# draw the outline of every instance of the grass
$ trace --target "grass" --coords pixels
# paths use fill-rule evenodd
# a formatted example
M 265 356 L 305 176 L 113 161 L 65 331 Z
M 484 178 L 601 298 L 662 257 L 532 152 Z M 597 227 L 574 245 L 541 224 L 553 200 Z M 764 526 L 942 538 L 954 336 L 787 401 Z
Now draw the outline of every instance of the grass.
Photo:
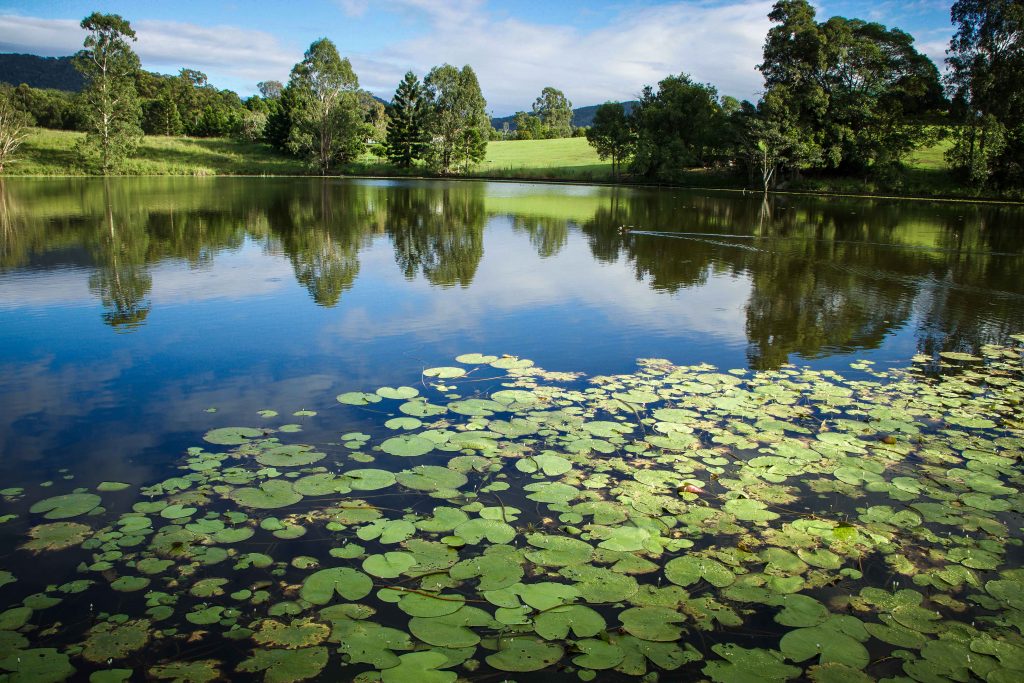
M 250 143 L 224 138 L 198 138 L 145 136 L 133 156 L 126 161 L 122 173 L 128 175 L 289 175 L 306 173 L 306 167 L 298 160 L 279 154 L 266 144 Z M 17 161 L 5 169 L 5 175 L 74 175 L 88 172 L 75 148 L 85 135 L 75 132 L 40 129 L 34 129 L 17 155 Z
M 121 171 L 127 175 L 300 175 L 308 173 L 308 167 L 300 161 L 277 152 L 267 145 L 222 138 L 217 139 L 147 136 Z M 610 162 L 600 160 L 584 137 L 548 140 L 489 142 L 486 160 L 470 170 L 464 177 L 482 178 L 566 181 L 583 183 L 612 181 Z M 960 184 L 947 167 L 944 154 L 952 142 L 945 139 L 915 151 L 906 159 L 906 167 L 893 177 L 882 179 L 811 175 L 789 184 L 783 189 L 800 192 L 981 199 L 976 191 Z M 70 175 L 87 173 L 75 148 L 84 134 L 35 128 L 18 155 L 18 161 L 4 169 L 7 175 Z M 730 169 L 695 169 L 685 171 L 674 185 L 697 188 L 743 188 L 747 179 Z M 376 176 L 430 176 L 430 172 L 423 166 L 406 169 L 397 168 L 368 154 L 364 159 L 341 170 L 346 174 Z M 1006 193 L 1001 199 L 1019 199 L 1019 193 Z

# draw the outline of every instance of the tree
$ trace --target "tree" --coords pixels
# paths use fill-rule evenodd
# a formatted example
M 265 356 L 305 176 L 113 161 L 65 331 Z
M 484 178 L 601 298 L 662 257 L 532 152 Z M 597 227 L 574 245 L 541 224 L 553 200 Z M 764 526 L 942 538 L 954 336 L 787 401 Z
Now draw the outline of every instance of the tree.
M 432 69 L 424 80 L 430 105 L 430 113 L 428 131 L 432 141 L 429 156 L 432 165 L 444 174 L 461 165 L 465 168 L 484 159 L 489 135 L 490 120 L 486 112 L 486 103 L 474 72 L 468 64 L 460 70 L 453 66 L 446 64 Z
M 543 136 L 547 138 L 563 138 L 572 136 L 572 123 L 573 115 L 572 104 L 566 97 L 563 92 L 555 88 L 548 86 L 543 89 L 540 95 L 535 101 L 532 109 L 533 115 L 539 119 L 543 127 Z
M 157 99 L 148 101 L 143 107 L 143 130 L 147 134 L 172 136 L 179 135 L 183 132 L 182 120 L 176 103 L 172 93 L 168 87 Z
M 323 174 L 327 174 L 334 162 L 347 160 L 357 155 L 362 149 L 361 128 L 363 118 L 359 103 L 358 80 L 347 58 L 341 58 L 333 42 L 325 37 L 312 43 L 300 63 L 296 64 L 292 70 L 288 88 L 293 91 L 294 103 L 291 112 L 292 123 L 288 145 L 294 153 L 307 155 L 313 165 Z
M 0 173 L 2 173 L 5 166 L 13 162 L 16 153 L 28 135 L 31 120 L 28 114 L 16 108 L 8 92 L 0 92 Z
M 263 99 L 279 99 L 284 87 L 280 81 L 274 80 L 269 80 L 267 81 L 262 81 L 257 84 L 257 89 L 259 90 L 260 94 Z
M 806 0 L 779 0 L 768 17 L 776 24 L 769 30 L 764 49 L 764 61 L 759 67 L 765 79 L 765 100 L 772 100 L 765 109 L 774 117 L 773 125 L 800 138 L 803 162 L 849 172 L 887 169 L 900 163 L 901 158 L 927 138 L 930 118 L 945 106 L 937 69 L 927 57 L 917 52 L 910 34 L 875 23 L 837 17 L 817 24 L 814 10 Z
M 391 163 L 407 168 L 426 156 L 429 140 L 427 126 L 430 112 L 427 91 L 412 71 L 406 73 L 397 88 L 390 107 L 390 120 L 387 127 L 386 146 L 386 154 Z
M 514 113 L 513 122 L 516 128 L 515 138 L 520 140 L 539 139 L 544 138 L 543 125 L 540 118 L 527 112 L 522 111 Z
M 618 177 L 622 161 L 626 159 L 631 152 L 634 142 L 634 135 L 622 104 L 617 102 L 610 102 L 600 105 L 595 112 L 593 124 L 585 133 L 589 144 L 594 147 L 601 159 L 611 158 L 613 176 Z
M 659 82 L 657 92 L 647 85 L 631 117 L 637 138 L 633 166 L 640 174 L 673 180 L 683 168 L 707 165 L 717 159 L 726 142 L 726 118 L 719 103 L 716 89 L 712 85 L 695 83 L 685 74 L 668 77 Z
M 978 185 L 992 177 L 1001 184 L 1024 185 L 1024 78 L 1024 5 L 1018 0 L 957 0 L 951 7 L 951 18 L 956 30 L 949 47 L 947 60 L 950 70 L 947 80 L 959 126 L 956 130 L 955 141 L 948 158 Z
M 140 106 L 135 86 L 135 75 L 139 68 L 139 60 L 128 41 L 135 41 L 135 33 L 128 22 L 118 15 L 94 13 L 82 20 L 81 27 L 89 32 L 84 42 L 84 49 L 76 55 L 75 66 L 86 79 L 87 85 L 81 96 L 82 109 L 87 135 L 83 149 L 87 155 L 97 157 L 100 170 L 104 175 L 112 172 L 134 149 L 142 134 L 139 124 L 141 116 Z

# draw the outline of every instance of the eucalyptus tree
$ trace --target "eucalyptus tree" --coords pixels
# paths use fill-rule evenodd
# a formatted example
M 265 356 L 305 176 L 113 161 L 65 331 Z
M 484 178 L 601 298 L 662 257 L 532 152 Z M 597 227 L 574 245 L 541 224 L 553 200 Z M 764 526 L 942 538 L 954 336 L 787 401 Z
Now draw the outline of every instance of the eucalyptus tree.
M 443 173 L 448 173 L 460 166 L 465 170 L 484 159 L 491 126 L 486 110 L 486 101 L 483 96 L 475 72 L 468 64 L 461 69 L 445 64 L 431 70 L 424 80 L 429 101 L 430 113 L 428 129 L 431 139 L 429 158 L 433 166 Z
M 12 162 L 18 150 L 28 136 L 31 117 L 26 113 L 17 108 L 12 101 L 8 89 L 0 90 L 0 173 L 2 173 L 5 166 Z
M 542 125 L 543 136 L 547 138 L 557 138 L 572 137 L 572 122 L 573 114 L 572 105 L 563 92 L 553 87 L 548 86 L 543 89 L 540 95 L 535 101 L 532 108 L 533 115 L 539 119 Z
M 427 128 L 430 110 L 426 90 L 414 73 L 410 71 L 406 73 L 397 88 L 390 107 L 390 118 L 388 122 L 386 138 L 386 155 L 391 162 L 402 167 L 410 167 L 417 161 L 424 158 L 427 152 L 429 140 Z
M 947 61 L 950 68 L 947 80 L 959 126 L 954 129 L 954 144 L 947 156 L 954 166 L 963 170 L 975 183 L 980 184 L 993 175 L 1002 183 L 1024 186 L 1024 100 L 1024 6 L 1019 0 L 958 0 L 951 7 L 951 19 L 957 29 L 950 43 Z
M 134 149 L 142 135 L 140 126 L 141 112 L 135 78 L 141 64 L 130 43 L 136 40 L 136 35 L 129 22 L 118 15 L 94 13 L 83 19 L 80 25 L 89 33 L 84 41 L 84 49 L 77 53 L 74 64 L 86 79 L 86 86 L 80 97 L 82 114 L 87 134 L 82 151 L 88 157 L 95 158 L 102 173 L 107 174 L 115 170 Z
M 349 160 L 362 150 L 362 117 L 358 79 L 348 59 L 341 58 L 334 43 L 324 37 L 312 43 L 301 61 L 292 68 L 288 89 L 293 98 L 290 110 L 291 126 L 287 141 L 288 148 L 294 153 L 305 156 L 321 173 L 326 174 L 335 162 Z

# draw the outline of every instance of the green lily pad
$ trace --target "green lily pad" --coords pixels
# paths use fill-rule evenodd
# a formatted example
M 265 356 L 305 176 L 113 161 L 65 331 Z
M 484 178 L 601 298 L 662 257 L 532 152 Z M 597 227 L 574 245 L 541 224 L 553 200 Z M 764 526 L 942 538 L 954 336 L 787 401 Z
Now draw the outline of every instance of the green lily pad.
M 271 480 L 262 483 L 257 487 L 246 487 L 234 489 L 230 494 L 231 498 L 242 506 L 260 509 L 272 509 L 290 506 L 302 500 L 302 495 L 298 493 L 290 482 L 279 480 Z
M 452 683 L 458 678 L 454 672 L 438 670 L 450 665 L 447 656 L 440 652 L 428 651 L 403 654 L 398 657 L 399 662 L 397 666 L 386 668 L 381 673 L 381 683 Z
M 340 403 L 347 405 L 362 406 L 380 402 L 383 398 L 375 393 L 357 392 L 353 391 L 340 394 L 335 399 Z
M 396 388 L 388 387 L 377 388 L 376 393 L 384 399 L 401 400 L 407 400 L 418 396 L 419 392 L 416 388 L 408 386 L 401 386 Z
M 371 592 L 374 583 L 369 577 L 359 571 L 345 567 L 324 569 L 316 572 L 305 579 L 300 592 L 301 597 L 308 602 L 318 605 L 327 605 L 336 593 L 348 601 L 360 600 Z
M 210 683 L 221 678 L 220 661 L 212 659 L 206 659 L 187 662 L 176 662 L 153 666 L 148 669 L 149 675 L 160 680 L 168 680 L 172 683 Z
M 123 658 L 143 648 L 149 640 L 150 621 L 143 619 L 130 621 L 120 624 L 105 622 L 96 625 L 90 630 L 82 651 L 82 656 L 87 660 L 98 663 L 105 663 L 109 660 Z
M 315 677 L 326 667 L 328 660 L 328 650 L 323 645 L 296 650 L 274 649 L 256 649 L 250 657 L 239 664 L 236 670 L 244 672 L 264 672 L 264 683 L 295 683 Z
M 443 366 L 424 369 L 422 375 L 429 377 L 433 377 L 439 379 L 451 379 L 461 377 L 465 375 L 466 371 L 462 368 L 447 366 Z
M 256 642 L 265 647 L 280 647 L 293 650 L 316 645 L 324 641 L 330 633 L 330 628 L 326 625 L 317 623 L 308 619 L 295 619 L 286 625 L 276 620 L 268 619 L 261 622 L 259 630 L 254 633 L 252 637 Z
M 518 672 L 529 672 L 538 671 L 549 667 L 562 659 L 564 651 L 560 645 L 546 642 L 525 636 L 516 636 L 508 638 L 500 638 L 499 643 L 499 650 L 495 653 L 487 656 L 486 660 L 489 665 L 501 671 Z
M 386 439 L 379 447 L 387 454 L 403 457 L 415 457 L 423 455 L 435 449 L 435 443 L 419 436 L 411 435 L 402 435 Z
M 644 640 L 663 642 L 677 641 L 681 634 L 681 628 L 675 625 L 684 621 L 686 617 L 675 610 L 661 607 L 633 607 L 625 610 L 619 614 L 623 629 L 632 635 Z
M 90 512 L 97 508 L 101 502 L 100 496 L 88 493 L 73 493 L 56 496 L 39 501 L 30 507 L 30 512 L 37 514 L 44 513 L 44 517 L 48 519 L 65 519 L 79 516 Z
M 209 443 L 220 445 L 240 445 L 245 443 L 251 439 L 263 436 L 264 434 L 263 430 L 247 427 L 225 427 L 208 431 L 202 438 Z
M 29 530 L 28 535 L 32 538 L 21 547 L 36 552 L 62 550 L 79 545 L 92 534 L 92 528 L 86 525 L 70 522 L 57 522 L 46 524 L 38 525 Z

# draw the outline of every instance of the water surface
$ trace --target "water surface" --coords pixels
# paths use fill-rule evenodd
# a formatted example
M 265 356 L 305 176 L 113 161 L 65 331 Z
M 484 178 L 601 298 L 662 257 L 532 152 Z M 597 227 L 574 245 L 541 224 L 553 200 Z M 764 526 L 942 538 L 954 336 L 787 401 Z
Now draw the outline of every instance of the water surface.
M 0 183 L 0 482 L 31 492 L 8 502 L 19 518 L 0 526 L 8 568 L 19 575 L 32 561 L 16 548 L 35 519 L 25 509 L 36 500 L 107 480 L 148 487 L 176 473 L 184 455 L 210 429 L 236 425 L 262 426 L 256 411 L 271 408 L 301 426 L 302 443 L 336 445 L 344 432 L 386 437 L 386 411 L 352 410 L 335 401 L 335 394 L 409 384 L 428 390 L 423 368 L 452 365 L 454 356 L 474 352 L 525 358 L 548 370 L 584 373 L 572 387 L 586 387 L 586 377 L 635 372 L 637 359 L 663 358 L 681 366 L 709 363 L 724 370 L 776 371 L 791 364 L 860 377 L 868 360 L 878 369 L 906 366 L 917 353 L 937 361 L 939 352 L 979 353 L 986 344 L 1013 344 L 1009 336 L 1024 330 L 1024 209 L 1001 205 L 785 196 L 507 183 L 297 179 L 137 178 L 129 179 L 7 180 Z M 30 585 L 37 591 L 76 578 L 77 555 L 34 584 L 29 578 L 0 589 L 0 608 L 20 602 Z M 240 658 L 215 644 L 210 651 L 230 662 Z M 333 453 L 318 465 L 336 469 L 343 456 Z M 124 513 L 131 501 L 114 498 L 111 510 Z M 470 390 L 500 390 L 498 379 Z M 411 465 L 376 463 L 387 470 Z M 303 409 L 318 415 L 290 417 Z

